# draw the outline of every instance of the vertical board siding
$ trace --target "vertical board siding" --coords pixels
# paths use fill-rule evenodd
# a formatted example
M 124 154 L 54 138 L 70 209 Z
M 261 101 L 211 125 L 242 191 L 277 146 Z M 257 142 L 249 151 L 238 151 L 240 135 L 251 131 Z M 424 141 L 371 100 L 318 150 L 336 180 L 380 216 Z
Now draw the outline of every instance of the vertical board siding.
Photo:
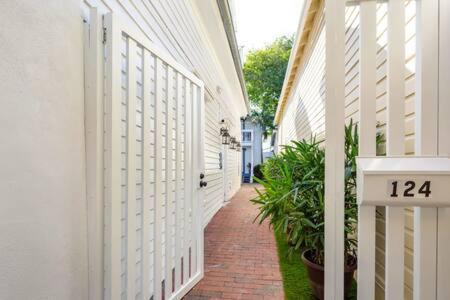
M 322 11 L 317 17 L 311 31 L 312 37 L 306 47 L 303 63 L 299 68 L 295 82 L 279 124 L 278 135 L 278 145 L 289 144 L 292 140 L 309 139 L 312 135 L 316 135 L 318 139 L 323 139 L 325 132 L 324 102 L 325 98 L 325 31 Z M 351 119 L 358 124 L 359 117 L 359 6 L 350 6 L 346 8 L 345 81 L 345 117 L 347 123 Z M 414 154 L 414 110 L 415 88 L 415 40 L 416 26 L 415 22 L 416 10 L 416 1 L 405 1 L 405 89 L 404 93 L 405 105 L 405 154 L 410 155 Z M 387 77 L 387 3 L 378 3 L 376 17 L 377 46 L 376 63 L 376 110 L 377 130 L 385 135 L 386 131 Z M 378 209 L 380 214 L 376 221 L 376 295 L 377 299 L 384 297 L 385 233 L 385 209 Z M 405 299 L 412 299 L 413 281 L 413 211 L 408 207 L 405 211 L 405 291 Z M 380 154 L 385 153 L 385 146 L 383 142 L 378 150 Z

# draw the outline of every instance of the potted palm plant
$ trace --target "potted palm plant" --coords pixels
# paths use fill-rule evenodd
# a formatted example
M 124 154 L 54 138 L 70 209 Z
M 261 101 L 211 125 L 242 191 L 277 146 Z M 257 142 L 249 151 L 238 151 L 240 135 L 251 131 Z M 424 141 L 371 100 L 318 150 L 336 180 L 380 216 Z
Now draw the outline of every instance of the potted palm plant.
M 324 285 L 324 251 L 325 247 L 324 216 L 325 211 L 324 202 L 325 153 L 319 142 L 313 138 L 309 141 L 303 140 L 284 147 L 282 152 L 263 166 L 263 180 L 257 180 L 264 188 L 258 191 L 258 197 L 251 201 L 259 205 L 260 212 L 258 217 L 261 222 L 268 218 L 274 229 L 283 231 L 287 236 L 290 254 L 300 255 L 308 271 L 310 282 L 314 294 L 318 299 L 323 299 Z M 355 235 L 357 219 L 356 190 L 356 157 L 358 153 L 358 145 L 357 128 L 351 121 L 345 130 L 345 242 L 345 294 L 349 292 L 357 264 Z

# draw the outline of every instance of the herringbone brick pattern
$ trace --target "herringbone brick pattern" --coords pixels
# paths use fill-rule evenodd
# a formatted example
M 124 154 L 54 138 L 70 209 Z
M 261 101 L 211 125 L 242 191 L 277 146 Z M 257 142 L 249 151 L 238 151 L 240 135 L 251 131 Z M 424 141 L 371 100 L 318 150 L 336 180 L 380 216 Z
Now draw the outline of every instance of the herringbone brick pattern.
M 217 213 L 205 230 L 205 277 L 188 294 L 185 299 L 189 300 L 202 299 L 283 299 L 283 292 L 281 276 L 279 269 L 276 245 L 273 233 L 266 222 L 261 225 L 253 222 L 258 212 L 257 207 L 248 200 L 255 197 L 254 185 L 243 185 L 239 192 L 232 198 L 231 202 Z

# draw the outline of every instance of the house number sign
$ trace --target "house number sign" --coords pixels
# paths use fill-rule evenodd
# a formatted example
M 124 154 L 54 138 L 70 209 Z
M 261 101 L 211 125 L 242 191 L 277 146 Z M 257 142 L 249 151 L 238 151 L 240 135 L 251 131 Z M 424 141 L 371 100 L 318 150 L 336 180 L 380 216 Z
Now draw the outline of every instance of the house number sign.
M 395 198 L 402 197 L 430 198 L 432 193 L 431 192 L 431 181 L 427 180 L 418 183 L 414 180 L 388 180 L 388 191 L 389 197 Z
M 413 157 L 361 157 L 357 158 L 357 181 L 358 205 L 381 206 L 402 206 L 439 207 L 450 206 L 450 159 L 445 157 Z

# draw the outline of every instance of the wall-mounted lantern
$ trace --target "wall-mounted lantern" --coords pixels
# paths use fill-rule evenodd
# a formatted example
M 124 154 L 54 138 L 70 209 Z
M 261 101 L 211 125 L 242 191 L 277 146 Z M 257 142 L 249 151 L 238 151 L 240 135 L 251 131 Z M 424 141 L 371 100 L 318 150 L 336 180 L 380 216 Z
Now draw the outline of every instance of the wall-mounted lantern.
M 221 126 L 220 131 L 221 141 L 223 145 L 228 145 L 230 144 L 230 140 L 231 136 L 229 135 L 229 131 L 224 118 L 220 122 Z
M 238 142 L 236 144 L 236 151 L 239 152 L 241 151 L 241 144 L 242 143 Z
M 230 143 L 230 138 L 231 138 L 228 132 L 228 129 L 225 129 L 221 135 L 222 136 L 221 141 L 222 139 L 222 144 L 225 145 L 229 145 Z M 221 131 L 222 133 L 222 130 Z
M 221 127 L 220 130 L 220 135 L 222 136 L 226 133 L 228 133 L 228 129 L 225 127 Z
M 233 150 L 236 149 L 236 144 L 237 142 L 235 137 L 231 137 L 230 140 L 230 146 L 229 148 Z

